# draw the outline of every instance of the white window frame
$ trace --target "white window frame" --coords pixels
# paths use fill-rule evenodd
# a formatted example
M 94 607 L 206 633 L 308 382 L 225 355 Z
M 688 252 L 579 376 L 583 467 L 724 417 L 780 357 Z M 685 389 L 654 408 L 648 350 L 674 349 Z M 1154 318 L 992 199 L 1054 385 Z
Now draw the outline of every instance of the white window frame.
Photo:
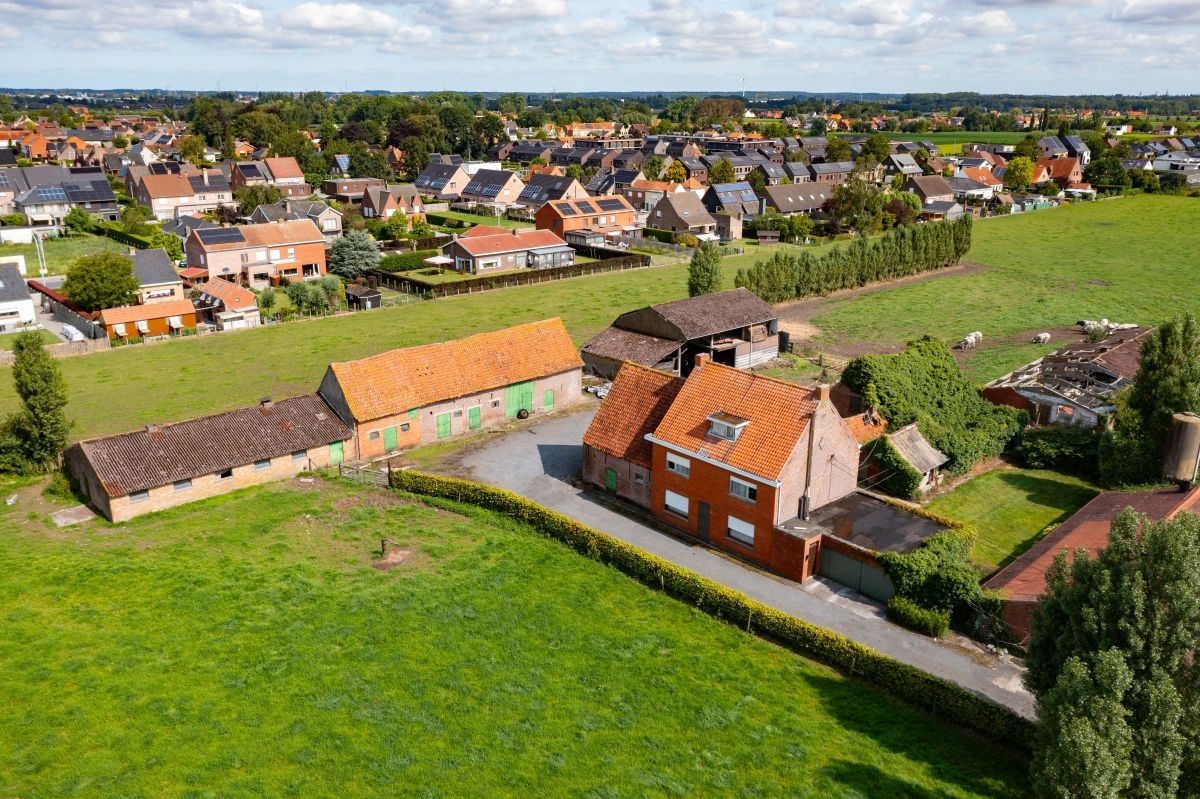
M 664 495 L 664 508 L 668 512 L 686 519 L 689 515 L 690 503 L 689 499 L 685 496 L 669 490 L 665 490 Z
M 757 484 L 731 476 L 729 492 L 731 496 L 751 504 L 755 504 L 757 496 Z M 747 489 L 745 495 L 735 491 L 735 487 Z
M 686 479 L 690 477 L 690 459 L 675 454 L 671 452 L 666 452 L 665 470 Z
M 727 518 L 727 537 L 739 542 L 748 546 L 753 546 L 755 542 L 755 525 L 730 515 Z

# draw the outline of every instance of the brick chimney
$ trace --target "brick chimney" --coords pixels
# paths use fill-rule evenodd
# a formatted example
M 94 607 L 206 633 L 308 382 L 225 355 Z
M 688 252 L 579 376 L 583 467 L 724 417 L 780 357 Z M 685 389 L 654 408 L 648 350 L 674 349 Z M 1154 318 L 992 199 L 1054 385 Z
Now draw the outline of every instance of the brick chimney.
M 698 369 L 711 361 L 711 356 L 707 353 L 699 353 L 694 356 L 693 363 L 693 368 Z
M 822 384 L 815 387 L 815 395 L 818 402 L 831 401 L 831 394 L 832 386 L 828 384 Z
M 260 399 L 260 406 L 264 409 L 269 409 L 273 407 L 273 401 L 271 397 L 264 397 Z

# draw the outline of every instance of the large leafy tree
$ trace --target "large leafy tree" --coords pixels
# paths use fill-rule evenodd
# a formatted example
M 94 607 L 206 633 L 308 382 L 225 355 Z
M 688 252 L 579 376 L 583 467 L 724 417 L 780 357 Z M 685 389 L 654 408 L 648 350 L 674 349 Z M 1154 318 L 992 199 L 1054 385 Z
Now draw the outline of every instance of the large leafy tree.
M 1020 189 L 1026 187 L 1032 179 L 1033 175 L 1034 162 L 1024 156 L 1017 156 L 1008 162 L 1003 180 L 1006 187 Z
M 1126 799 L 1193 799 L 1200 796 L 1200 677 L 1195 663 L 1200 641 L 1200 518 L 1186 513 L 1169 520 L 1152 522 L 1128 509 L 1113 519 L 1108 545 L 1092 558 L 1078 553 L 1072 562 L 1062 552 L 1046 572 L 1047 588 L 1033 615 L 1026 682 L 1037 698 L 1043 726 L 1038 738 L 1034 774 L 1039 794 L 1060 799 L 1111 796 Z
M 826 162 L 839 162 L 851 160 L 851 151 L 849 143 L 843 139 L 835 136 L 827 138 L 826 153 L 825 158 Z
M 1084 171 L 1085 180 L 1099 190 L 1117 191 L 1131 187 L 1132 182 L 1131 177 L 1118 158 L 1114 155 L 1106 153 L 1100 157 L 1093 159 L 1087 166 Z
M 113 251 L 80 257 L 69 267 L 62 292 L 75 304 L 86 311 L 96 311 L 131 304 L 139 284 L 133 273 L 133 262 L 126 256 Z
M 382 257 L 373 239 L 364 231 L 350 231 L 333 244 L 328 261 L 329 272 L 349 280 L 356 279 L 377 266 Z
M 260 184 L 243 186 L 234 191 L 234 197 L 238 204 L 238 212 L 244 216 L 250 216 L 259 205 L 268 205 L 280 202 L 283 198 L 283 193 L 277 186 Z
M 734 182 L 736 178 L 732 161 L 726 157 L 722 157 L 715 162 L 710 168 L 708 177 L 710 185 Z
M 65 410 L 67 399 L 65 385 L 58 363 L 46 352 L 44 343 L 37 332 L 18 333 L 14 342 L 13 381 L 23 408 L 4 421 L 0 444 L 0 468 L 11 471 L 37 471 L 52 466 L 66 442 L 70 425 Z
M 688 290 L 689 296 L 696 296 L 713 293 L 720 290 L 721 282 L 721 254 L 719 248 L 711 242 L 707 242 L 696 248 L 689 265 L 688 274 Z

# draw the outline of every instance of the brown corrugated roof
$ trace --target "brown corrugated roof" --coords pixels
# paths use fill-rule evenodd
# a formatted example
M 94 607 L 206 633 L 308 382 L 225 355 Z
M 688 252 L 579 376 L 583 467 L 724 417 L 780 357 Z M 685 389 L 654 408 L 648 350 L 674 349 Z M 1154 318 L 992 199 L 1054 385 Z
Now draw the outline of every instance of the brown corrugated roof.
M 684 381 L 670 374 L 632 363 L 625 363 L 621 367 L 610 389 L 583 438 L 584 443 L 600 451 L 648 468 L 651 464 L 652 445 L 644 437 L 655 430 L 677 395 Z
M 949 457 L 932 446 L 921 434 L 915 422 L 891 433 L 888 437 L 890 442 L 904 460 L 915 469 L 923 474 L 930 472 L 948 462 Z
M 430 404 L 581 368 L 582 362 L 561 320 L 553 318 L 456 340 L 394 350 L 364 359 L 330 365 L 355 420 L 360 422 L 398 414 Z
M 654 432 L 658 439 L 683 449 L 770 480 L 776 480 L 804 432 L 818 403 L 813 390 L 772 378 L 709 362 L 699 366 L 690 373 L 674 402 Z M 709 417 L 718 412 L 749 421 L 735 442 L 709 436 Z
M 72 447 L 80 449 L 95 472 L 107 494 L 114 497 L 194 478 L 350 438 L 353 433 L 317 394 L 310 394 L 278 401 L 270 407 L 256 406 L 180 422 L 82 442 Z
M 731 290 L 674 301 L 651 306 L 652 310 L 679 330 L 682 338 L 689 340 L 773 320 L 778 316 L 773 307 L 745 288 L 736 288 Z M 620 327 L 625 314 L 614 323 Z
M 650 366 L 657 364 L 677 349 L 683 344 L 682 340 L 671 340 L 611 326 L 583 345 L 583 351 L 589 354 L 620 361 L 628 361 Z

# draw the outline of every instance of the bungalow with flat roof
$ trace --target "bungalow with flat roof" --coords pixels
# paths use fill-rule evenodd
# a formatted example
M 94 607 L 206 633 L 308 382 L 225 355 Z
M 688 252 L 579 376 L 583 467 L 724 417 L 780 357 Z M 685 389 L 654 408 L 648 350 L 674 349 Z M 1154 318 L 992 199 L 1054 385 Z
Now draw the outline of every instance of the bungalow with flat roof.
M 439 441 L 528 416 L 569 407 L 581 401 L 582 362 L 561 320 L 555 318 L 439 343 L 399 349 L 360 360 L 329 365 L 318 392 L 354 431 L 348 456 L 357 460 L 367 460 L 419 445 Z
M 263 400 L 259 405 L 170 424 L 153 424 L 132 432 L 86 440 L 73 445 L 64 452 L 64 464 L 94 508 L 111 521 L 120 522 L 142 515 L 266 482 L 287 478 L 303 471 L 334 465 L 342 461 L 344 444 L 353 432 L 316 393 L 277 401 Z

